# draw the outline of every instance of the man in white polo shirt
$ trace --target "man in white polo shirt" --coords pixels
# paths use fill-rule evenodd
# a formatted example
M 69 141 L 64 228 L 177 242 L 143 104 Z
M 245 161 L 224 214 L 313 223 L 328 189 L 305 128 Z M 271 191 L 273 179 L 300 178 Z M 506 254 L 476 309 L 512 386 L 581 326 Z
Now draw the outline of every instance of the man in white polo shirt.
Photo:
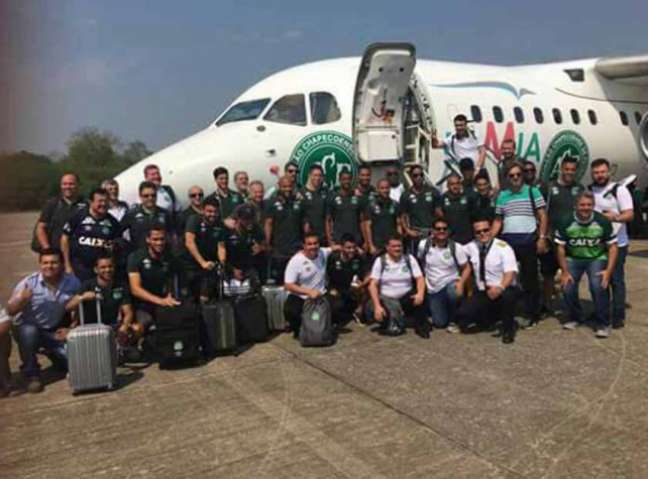
M 369 292 L 373 307 L 374 319 L 385 326 L 388 310 L 385 303 L 398 304 L 403 312 L 404 316 L 411 316 L 414 320 L 415 330 L 418 335 L 424 338 L 429 338 L 431 328 L 427 320 L 424 306 L 425 288 L 425 282 L 420 268 L 415 258 L 411 255 L 403 255 L 402 251 L 403 247 L 402 240 L 399 236 L 393 236 L 388 239 L 386 247 L 386 253 L 375 259 L 370 275 Z
M 515 255 L 512 248 L 504 241 L 492 237 L 490 220 L 478 218 L 473 222 L 473 229 L 476 239 L 464 247 L 474 272 L 474 279 L 477 286 L 477 291 L 461 305 L 457 314 L 457 322 L 462 332 L 466 332 L 473 323 L 483 326 L 495 323 L 499 318 L 502 322 L 502 341 L 507 344 L 514 342 L 515 332 L 514 308 L 518 293 L 514 286 L 514 282 L 518 269 Z
M 424 272 L 427 291 L 427 301 L 433 324 L 437 328 L 447 328 L 448 332 L 454 333 L 459 331 L 454 322 L 454 314 L 464 291 L 464 286 L 470 275 L 470 268 L 468 264 L 468 259 L 461 245 L 454 243 L 449 237 L 449 226 L 447 220 L 438 217 L 433 223 L 431 236 L 420 241 L 418 245 L 418 257 Z
M 302 249 L 293 256 L 287 264 L 284 276 L 284 289 L 289 292 L 284 305 L 284 313 L 286 321 L 290 326 L 294 338 L 298 337 L 301 324 L 301 318 L 304 302 L 308 298 L 315 299 L 325 295 L 327 282 L 326 271 L 327 260 L 332 248 L 320 248 L 319 236 L 314 233 L 309 233 L 304 236 Z
M 617 260 L 610 283 L 612 294 L 612 327 L 616 329 L 624 327 L 625 317 L 626 286 L 625 281 L 625 262 L 628 250 L 629 242 L 627 231 L 627 223 L 632 222 L 634 218 L 634 209 L 631 195 L 626 186 L 611 181 L 610 164 L 606 159 L 596 159 L 591 164 L 591 174 L 593 183 L 590 187 L 595 199 L 594 210 L 602 214 L 610 221 L 617 236 L 618 250 Z

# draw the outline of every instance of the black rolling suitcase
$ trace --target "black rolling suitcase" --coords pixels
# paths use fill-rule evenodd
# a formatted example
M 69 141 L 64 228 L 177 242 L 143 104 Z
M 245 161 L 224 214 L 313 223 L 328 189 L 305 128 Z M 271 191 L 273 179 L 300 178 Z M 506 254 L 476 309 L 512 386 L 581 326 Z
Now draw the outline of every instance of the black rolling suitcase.
M 156 322 L 154 336 L 155 349 L 161 367 L 180 361 L 197 361 L 200 357 L 199 316 L 199 311 L 194 301 L 184 300 L 179 306 L 171 307 L 157 307 L 155 317 Z
M 234 309 L 236 318 L 238 335 L 240 343 L 245 343 L 262 342 L 268 339 L 269 331 L 267 313 L 267 305 L 263 296 L 258 293 L 250 293 L 236 297 L 234 304 Z
M 203 326 L 203 338 L 202 342 L 205 354 L 209 357 L 219 354 L 237 353 L 237 333 L 234 309 L 232 301 L 224 298 L 222 276 L 218 275 L 217 286 L 218 292 L 216 300 L 201 305 Z

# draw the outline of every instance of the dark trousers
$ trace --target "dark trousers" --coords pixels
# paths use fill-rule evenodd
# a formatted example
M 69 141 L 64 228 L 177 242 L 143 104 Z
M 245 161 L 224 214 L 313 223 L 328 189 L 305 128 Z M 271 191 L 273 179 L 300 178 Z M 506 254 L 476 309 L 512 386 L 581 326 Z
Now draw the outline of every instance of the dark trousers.
M 298 335 L 301 324 L 301 318 L 305 300 L 298 296 L 293 294 L 288 294 L 288 295 L 284 304 L 284 316 L 286 321 L 289 325 L 294 334 Z
M 343 292 L 336 291 L 336 294 L 328 294 L 327 296 L 331 309 L 332 320 L 335 324 L 344 325 L 350 321 L 353 313 L 358 304 L 351 294 Z
M 477 291 L 470 297 L 463 301 L 457 313 L 457 322 L 462 332 L 466 332 L 472 324 L 476 324 L 482 328 L 495 324 L 498 320 L 502 320 L 502 331 L 505 332 L 513 331 L 515 327 L 514 314 L 515 304 L 519 295 L 516 289 L 509 287 L 495 300 L 490 299 L 485 291 Z
M 538 273 L 538 257 L 535 242 L 527 245 L 520 245 L 512 246 L 520 266 L 520 274 L 519 276 L 523 292 L 522 296 L 524 303 L 524 310 L 529 319 L 533 320 L 537 320 L 539 316 L 540 302 L 540 291 Z
M 276 284 L 281 285 L 284 283 L 284 275 L 286 267 L 291 257 L 289 256 L 273 256 L 270 258 L 269 269 L 269 279 L 274 279 Z

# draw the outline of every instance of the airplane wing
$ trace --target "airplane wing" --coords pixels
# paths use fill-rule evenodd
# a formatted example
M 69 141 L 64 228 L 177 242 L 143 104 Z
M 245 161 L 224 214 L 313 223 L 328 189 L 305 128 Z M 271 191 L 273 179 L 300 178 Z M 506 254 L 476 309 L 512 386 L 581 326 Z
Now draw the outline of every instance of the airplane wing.
M 606 78 L 612 80 L 616 80 L 622 83 L 639 86 L 642 85 L 648 85 L 648 55 L 602 58 L 598 60 L 595 65 L 595 71 Z

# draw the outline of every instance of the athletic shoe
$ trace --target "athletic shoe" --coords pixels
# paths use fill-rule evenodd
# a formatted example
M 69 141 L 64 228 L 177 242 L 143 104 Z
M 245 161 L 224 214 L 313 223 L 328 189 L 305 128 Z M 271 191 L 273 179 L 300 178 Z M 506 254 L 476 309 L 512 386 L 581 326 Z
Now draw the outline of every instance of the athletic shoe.
M 576 321 L 570 321 L 563 323 L 562 327 L 566 330 L 573 330 L 577 329 L 580 325 L 581 324 Z
M 595 333 L 596 338 L 608 338 L 610 335 L 610 328 L 608 327 L 598 327 Z
M 36 377 L 31 377 L 33 378 L 29 378 L 27 384 L 26 388 L 27 392 L 32 393 L 39 393 L 43 391 L 44 390 L 44 386 L 40 378 Z
M 447 332 L 453 334 L 459 333 L 460 332 L 460 328 L 457 325 L 453 324 L 449 324 L 446 329 Z

